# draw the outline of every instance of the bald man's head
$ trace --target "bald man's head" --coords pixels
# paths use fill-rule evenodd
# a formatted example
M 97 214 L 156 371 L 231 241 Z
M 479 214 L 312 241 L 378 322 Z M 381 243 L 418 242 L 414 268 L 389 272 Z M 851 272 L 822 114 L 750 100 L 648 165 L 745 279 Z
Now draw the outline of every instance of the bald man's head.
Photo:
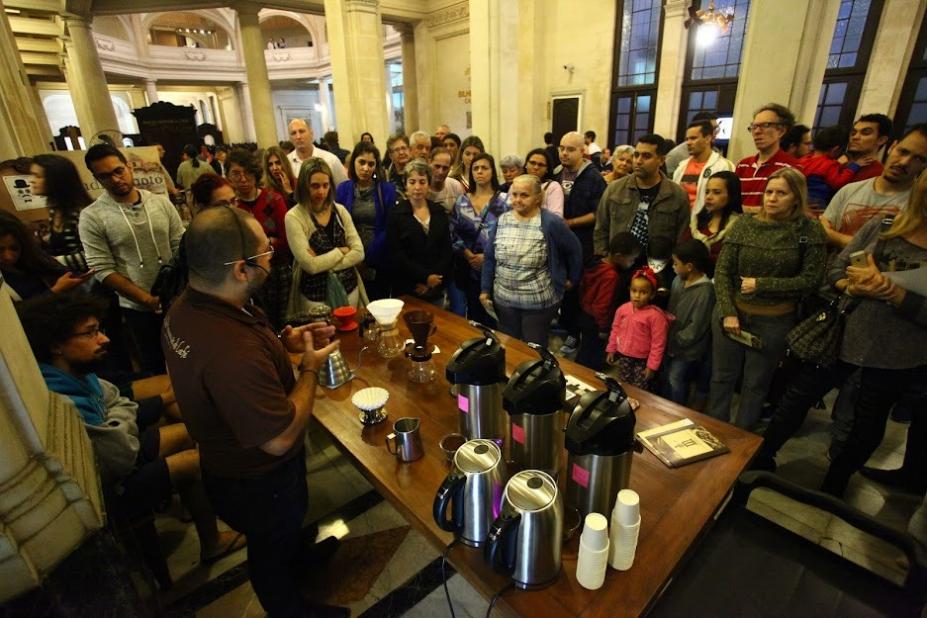
M 301 153 L 305 153 L 311 150 L 314 137 L 313 131 L 310 125 L 303 119 L 294 119 L 289 122 L 288 127 L 290 141 L 295 145 L 297 150 Z
M 564 134 L 560 141 L 559 152 L 560 160 L 564 167 L 568 168 L 572 171 L 576 171 L 582 163 L 586 148 L 583 134 L 574 131 Z
M 260 227 L 252 215 L 238 208 L 222 206 L 201 211 L 194 219 L 184 235 L 184 244 L 191 278 L 206 286 L 217 286 L 222 284 L 230 273 L 230 268 L 225 263 L 257 254 L 260 241 L 254 226 Z

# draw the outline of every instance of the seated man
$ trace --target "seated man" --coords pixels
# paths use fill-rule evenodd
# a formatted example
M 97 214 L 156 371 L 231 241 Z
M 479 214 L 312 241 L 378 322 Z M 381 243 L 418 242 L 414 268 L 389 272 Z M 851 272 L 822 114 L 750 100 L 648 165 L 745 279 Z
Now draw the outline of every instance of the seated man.
M 219 533 L 215 514 L 202 489 L 198 451 L 184 424 L 178 423 L 159 426 L 167 402 L 176 409 L 168 382 L 164 377 L 132 385 L 134 393 L 152 395 L 138 403 L 121 394 L 116 386 L 97 377 L 93 370 L 106 355 L 108 339 L 100 327 L 100 318 L 107 308 L 100 300 L 82 293 L 73 292 L 40 297 L 20 304 L 18 309 L 23 327 L 49 389 L 70 398 L 78 409 L 93 446 L 103 483 L 118 493 L 129 517 L 153 511 L 177 489 L 191 514 L 201 542 L 201 559 L 207 565 L 244 546 L 244 539 L 232 532 Z

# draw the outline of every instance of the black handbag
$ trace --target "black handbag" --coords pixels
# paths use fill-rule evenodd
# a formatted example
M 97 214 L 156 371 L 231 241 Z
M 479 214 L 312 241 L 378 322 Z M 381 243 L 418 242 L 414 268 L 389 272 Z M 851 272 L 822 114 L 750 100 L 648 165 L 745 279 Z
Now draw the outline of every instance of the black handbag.
M 839 296 L 800 322 L 790 330 L 786 337 L 790 352 L 803 361 L 812 363 L 821 367 L 830 367 L 837 360 L 847 315 L 854 310 L 859 303 L 859 299 L 854 299 L 844 302 L 845 297 Z

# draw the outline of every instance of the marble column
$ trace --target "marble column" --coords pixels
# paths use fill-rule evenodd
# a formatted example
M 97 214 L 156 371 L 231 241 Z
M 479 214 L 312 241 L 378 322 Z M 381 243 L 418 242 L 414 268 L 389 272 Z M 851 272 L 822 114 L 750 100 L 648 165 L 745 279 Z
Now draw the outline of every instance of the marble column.
M 145 80 L 145 89 L 148 102 L 148 105 L 151 105 L 159 101 L 159 98 L 157 88 L 157 79 L 147 78 Z
M 689 0 L 667 0 L 664 7 L 662 45 L 659 66 L 658 86 L 654 116 L 654 132 L 663 136 L 675 139 L 676 129 L 681 106 L 682 89 L 688 45 L 688 32 L 684 26 L 688 13 Z
M 105 75 L 97 52 L 96 43 L 91 32 L 89 20 L 81 17 L 69 17 L 64 19 L 67 35 L 65 43 L 68 89 L 74 102 L 82 135 L 87 146 L 95 134 L 102 131 L 119 130 L 119 126 L 106 81 Z
M 377 143 L 385 144 L 389 131 L 389 122 L 386 103 L 387 89 L 384 70 L 383 31 L 379 0 L 324 0 L 325 16 L 328 29 L 328 39 L 336 104 L 335 113 L 339 135 L 342 143 L 354 143 L 364 131 L 371 132 Z
M 22 156 L 38 154 L 49 150 L 47 143 L 48 125 L 43 109 L 38 117 L 41 104 L 37 108 L 32 94 L 34 90 L 29 81 L 23 65 L 7 15 L 0 3 L 0 55 L 9 59 L 0 64 L 0 134 L 4 135 L 0 142 L 0 161 Z
M 872 50 L 855 117 L 870 113 L 882 113 L 894 117 L 911 58 L 911 54 L 921 29 L 927 27 L 925 21 L 925 11 L 927 4 L 921 0 L 886 0 L 876 32 Z
M 332 80 L 332 76 L 323 76 L 318 80 L 319 84 L 319 102 L 321 109 L 321 119 L 320 126 L 323 132 L 333 130 L 336 125 L 331 94 Z
M 813 121 L 841 0 L 820 0 L 814 3 L 803 0 L 780 0 L 776 2 L 752 2 L 747 23 L 733 117 L 734 128 L 727 157 L 734 161 L 756 152 L 750 135 L 744 128 L 751 122 L 754 109 L 771 102 L 787 105 L 799 122 L 810 125 Z
M 252 107 L 250 91 L 248 83 L 244 82 L 239 82 L 235 84 L 235 89 L 238 99 L 242 122 L 242 130 L 246 141 L 257 142 L 255 122 Z
M 410 25 L 397 26 L 401 34 L 402 67 L 403 81 L 403 96 L 404 100 L 403 111 L 403 121 L 405 130 L 407 134 L 420 129 L 424 130 L 430 134 L 434 127 L 423 127 L 419 122 L 418 107 L 417 103 L 418 99 L 417 75 L 414 33 Z M 387 81 L 386 86 L 388 90 L 392 87 Z
M 510 129 L 519 125 L 519 113 L 525 101 L 519 89 L 519 63 L 511 60 L 519 58 L 519 38 L 513 35 L 526 26 L 518 21 L 523 8 L 521 2 L 489 0 L 470 0 L 470 47 L 472 134 L 481 136 L 488 151 L 503 155 L 519 152 L 517 132 Z
M 242 47 L 247 77 L 247 85 L 250 92 L 250 103 L 257 143 L 263 148 L 277 143 L 278 139 L 270 84 L 264 52 L 266 47 L 258 24 L 258 5 L 244 4 L 236 7 L 239 19 Z

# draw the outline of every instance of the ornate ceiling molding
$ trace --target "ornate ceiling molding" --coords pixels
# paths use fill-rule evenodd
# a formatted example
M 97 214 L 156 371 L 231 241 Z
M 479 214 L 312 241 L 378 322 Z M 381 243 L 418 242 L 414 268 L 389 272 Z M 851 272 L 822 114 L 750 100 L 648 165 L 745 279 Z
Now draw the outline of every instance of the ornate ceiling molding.
M 465 1 L 435 12 L 429 13 L 425 19 L 425 23 L 429 28 L 433 28 L 465 20 L 469 18 L 469 2 Z

